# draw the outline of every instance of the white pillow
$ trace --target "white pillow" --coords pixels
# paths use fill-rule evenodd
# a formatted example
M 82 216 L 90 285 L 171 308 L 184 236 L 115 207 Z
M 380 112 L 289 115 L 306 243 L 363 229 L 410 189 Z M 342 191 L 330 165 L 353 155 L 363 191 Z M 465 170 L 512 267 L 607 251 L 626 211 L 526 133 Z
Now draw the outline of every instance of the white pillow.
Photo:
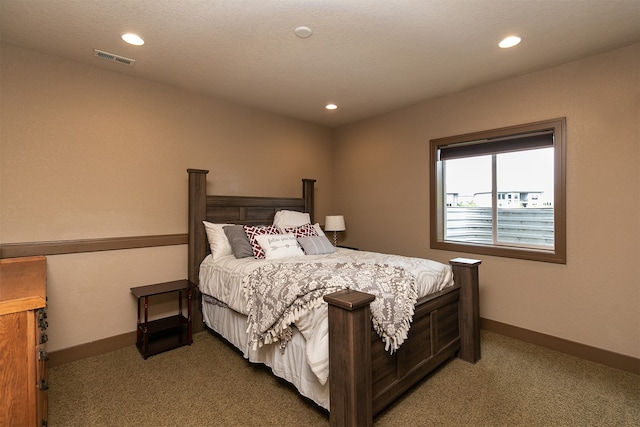
M 298 244 L 296 237 L 292 234 L 277 234 L 273 235 L 257 235 L 255 238 L 265 253 L 265 259 L 275 259 L 293 256 L 305 255 L 303 251 Z
M 316 234 L 317 232 L 318 236 L 325 236 L 325 234 L 322 228 L 319 223 L 315 223 L 314 226 L 315 230 L 316 228 Z
M 203 222 L 210 247 L 213 259 L 217 259 L 224 256 L 233 254 L 231 246 L 227 237 L 223 229 L 224 226 L 230 226 L 234 224 L 216 224 L 205 221 Z
M 311 222 L 309 213 L 305 213 L 296 211 L 284 210 L 280 210 L 275 213 L 273 224 L 282 229 L 287 228 L 291 228 L 307 224 Z

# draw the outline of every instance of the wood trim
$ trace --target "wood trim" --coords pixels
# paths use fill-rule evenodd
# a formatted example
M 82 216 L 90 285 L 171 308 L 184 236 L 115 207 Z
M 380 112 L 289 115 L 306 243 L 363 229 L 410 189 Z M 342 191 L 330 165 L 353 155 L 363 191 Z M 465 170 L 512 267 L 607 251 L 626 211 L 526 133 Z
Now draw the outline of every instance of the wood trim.
M 575 342 L 552 336 L 514 326 L 495 321 L 489 319 L 481 318 L 480 320 L 481 328 L 486 330 L 553 350 L 593 362 L 636 374 L 640 374 L 640 359 Z
M 547 348 L 607 366 L 640 375 L 640 359 L 577 343 L 484 318 L 480 318 L 481 329 L 485 330 Z M 113 351 L 131 345 L 135 345 L 136 339 L 136 332 L 132 331 L 127 333 L 83 344 L 69 348 L 50 352 L 49 366 L 53 367 Z
M 134 236 L 130 237 L 103 238 L 59 241 L 31 242 L 4 244 L 0 244 L 0 258 L 11 258 L 44 255 L 44 256 L 53 255 L 77 253 L 140 248 L 188 244 L 188 234 L 170 234 L 168 235 Z
M 136 331 L 132 331 L 127 333 L 91 342 L 68 348 L 55 351 L 49 353 L 49 367 L 53 367 L 110 352 L 129 346 L 135 345 L 136 341 Z
M 467 134 L 430 140 L 430 196 L 430 248 L 448 251 L 528 260 L 563 264 L 567 264 L 566 243 L 566 117 Z M 555 248 L 551 250 L 544 250 L 527 247 L 515 247 L 469 242 L 463 242 L 445 241 L 443 228 L 445 196 L 442 192 L 442 164 L 439 160 L 438 153 L 439 148 L 448 145 L 465 142 L 504 137 L 531 132 L 543 131 L 553 128 L 554 136 L 554 238 Z

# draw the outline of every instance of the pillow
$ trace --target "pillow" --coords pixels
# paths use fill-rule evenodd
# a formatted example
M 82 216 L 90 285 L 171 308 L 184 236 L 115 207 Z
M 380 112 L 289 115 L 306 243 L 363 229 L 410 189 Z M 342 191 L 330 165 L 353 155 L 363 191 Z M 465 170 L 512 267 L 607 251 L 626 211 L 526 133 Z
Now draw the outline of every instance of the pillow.
M 275 213 L 273 224 L 277 226 L 282 229 L 290 227 L 295 227 L 306 224 L 311 222 L 309 213 L 304 213 L 296 211 L 284 210 L 280 210 Z
M 312 236 L 316 236 L 318 235 L 314 225 L 308 223 L 297 227 L 285 228 L 283 233 L 289 233 L 293 234 L 296 238 L 299 237 Z
M 233 225 L 231 224 L 216 224 L 205 221 L 203 221 L 213 260 L 233 253 L 229 241 L 224 232 L 223 227 Z
M 325 236 L 325 234 L 322 228 L 319 223 L 315 223 L 314 226 L 316 233 L 319 236 Z
M 244 225 L 243 227 L 246 234 L 252 247 L 253 256 L 257 259 L 261 259 L 265 258 L 265 253 L 259 244 L 256 240 L 256 236 L 261 235 L 269 235 L 280 234 L 280 231 L 277 226 L 273 225 L 265 226 L 252 226 Z
M 298 244 L 295 235 L 288 233 L 290 234 L 266 235 L 256 235 L 256 241 L 258 242 L 265 253 L 265 259 L 277 259 L 292 256 L 299 256 L 304 255 L 304 253 Z
M 334 253 L 336 249 L 327 238 L 323 235 L 319 236 L 312 236 L 298 237 L 297 240 L 300 244 L 304 250 L 305 254 L 310 255 L 314 255 L 327 254 Z
M 253 257 L 253 252 L 252 247 L 242 225 L 223 226 L 224 232 L 230 244 L 234 256 L 238 259 L 242 258 Z

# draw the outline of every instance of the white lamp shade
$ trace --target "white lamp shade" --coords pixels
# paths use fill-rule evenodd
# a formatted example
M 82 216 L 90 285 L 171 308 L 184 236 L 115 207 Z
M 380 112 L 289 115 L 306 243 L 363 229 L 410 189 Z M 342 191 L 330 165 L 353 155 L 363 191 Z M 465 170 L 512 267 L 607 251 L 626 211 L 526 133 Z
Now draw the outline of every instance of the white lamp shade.
M 325 231 L 343 231 L 347 228 L 345 226 L 344 215 L 336 215 L 334 216 L 326 216 L 325 221 Z

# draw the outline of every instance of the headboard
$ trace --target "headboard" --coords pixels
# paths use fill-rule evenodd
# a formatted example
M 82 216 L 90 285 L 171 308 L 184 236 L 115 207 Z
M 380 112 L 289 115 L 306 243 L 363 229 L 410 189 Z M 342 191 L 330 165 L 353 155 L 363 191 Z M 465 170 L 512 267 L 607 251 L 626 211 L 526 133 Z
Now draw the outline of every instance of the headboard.
M 309 213 L 312 224 L 314 220 L 314 179 L 302 179 L 302 198 L 235 196 L 206 195 L 206 177 L 209 170 L 187 169 L 189 176 L 188 264 L 188 278 L 193 284 L 198 284 L 199 268 L 202 261 L 209 252 L 209 248 L 203 223 L 204 220 L 215 223 L 229 223 L 247 225 L 271 224 L 277 211 L 285 209 Z

